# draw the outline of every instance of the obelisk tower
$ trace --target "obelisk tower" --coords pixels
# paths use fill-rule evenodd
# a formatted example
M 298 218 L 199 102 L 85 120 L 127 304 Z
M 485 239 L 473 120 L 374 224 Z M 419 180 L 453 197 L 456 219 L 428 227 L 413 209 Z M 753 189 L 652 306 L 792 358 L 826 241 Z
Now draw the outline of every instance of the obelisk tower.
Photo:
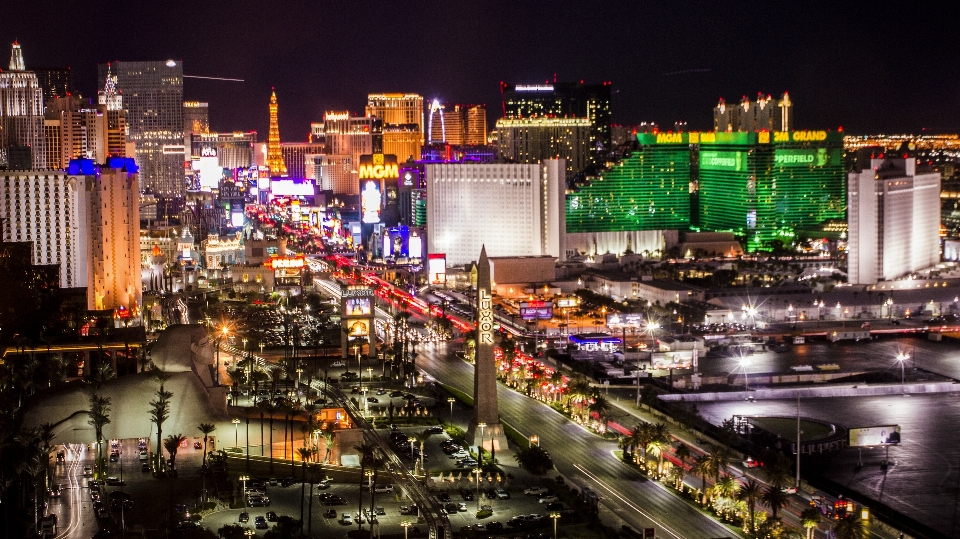
M 494 321 L 490 264 L 483 246 L 477 267 L 477 318 L 474 393 L 474 415 L 470 422 L 468 436 L 472 441 L 472 445 L 479 445 L 489 451 L 507 448 L 507 439 L 499 419 L 497 391 L 496 363 L 494 357 Z

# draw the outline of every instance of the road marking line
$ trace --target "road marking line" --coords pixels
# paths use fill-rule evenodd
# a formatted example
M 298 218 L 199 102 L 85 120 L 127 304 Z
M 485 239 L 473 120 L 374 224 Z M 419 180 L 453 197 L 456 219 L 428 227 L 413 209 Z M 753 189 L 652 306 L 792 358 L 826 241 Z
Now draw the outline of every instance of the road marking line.
M 683 537 L 666 525 L 614 490 L 605 484 L 601 479 L 578 464 L 575 464 L 574 467 L 586 475 L 586 476 L 594 481 L 601 487 L 629 507 L 661 527 L 671 535 L 677 539 L 683 539 Z

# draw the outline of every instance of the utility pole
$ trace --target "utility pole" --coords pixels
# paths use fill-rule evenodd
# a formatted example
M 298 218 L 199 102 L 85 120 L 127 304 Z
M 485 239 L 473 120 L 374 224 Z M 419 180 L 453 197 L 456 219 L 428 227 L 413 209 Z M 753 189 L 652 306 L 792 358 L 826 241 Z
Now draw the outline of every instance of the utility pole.
M 796 481 L 795 483 L 798 493 L 800 488 L 800 468 L 801 440 L 800 417 L 800 396 L 798 391 L 797 398 L 797 425 L 796 432 L 797 436 L 796 449 Z

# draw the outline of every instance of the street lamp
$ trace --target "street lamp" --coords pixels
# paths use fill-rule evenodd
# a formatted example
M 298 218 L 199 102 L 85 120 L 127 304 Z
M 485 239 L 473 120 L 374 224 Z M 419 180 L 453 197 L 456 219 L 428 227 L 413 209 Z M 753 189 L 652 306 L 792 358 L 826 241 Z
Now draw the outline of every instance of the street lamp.
M 238 427 L 240 423 L 240 419 L 236 417 L 232 419 L 232 422 L 235 426 L 235 447 L 238 447 Z
M 455 404 L 456 399 L 452 397 L 446 399 L 450 406 L 450 424 L 452 425 L 453 408 L 454 402 Z
M 244 508 L 246 508 L 247 493 L 246 492 L 246 482 L 250 479 L 249 476 L 244 475 L 239 478 L 243 483 L 243 490 L 242 495 L 244 503 Z
M 471 471 L 476 477 L 476 489 L 477 511 L 481 510 L 480 509 L 480 497 L 479 493 L 480 477 L 483 471 L 479 468 L 475 468 Z
M 906 397 L 907 395 L 905 392 L 905 377 L 904 364 L 907 359 L 909 359 L 909 355 L 902 352 L 902 351 L 897 353 L 896 360 L 900 363 L 901 369 L 901 382 L 902 396 Z
M 483 463 L 483 444 L 485 428 L 488 425 L 484 422 L 481 422 L 477 425 L 481 430 L 480 444 L 478 444 L 478 459 L 481 464 Z
M 557 539 L 557 527 L 558 521 L 561 516 L 562 515 L 558 512 L 551 512 L 549 516 L 553 521 L 553 523 L 554 539 Z

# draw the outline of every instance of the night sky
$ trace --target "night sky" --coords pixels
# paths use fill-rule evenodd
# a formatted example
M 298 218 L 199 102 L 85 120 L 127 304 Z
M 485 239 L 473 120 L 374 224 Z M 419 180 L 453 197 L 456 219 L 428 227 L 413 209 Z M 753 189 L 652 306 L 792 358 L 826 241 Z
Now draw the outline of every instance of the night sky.
M 796 128 L 834 129 L 841 125 L 847 133 L 960 132 L 960 40 L 957 36 L 958 7 L 919 10 L 910 3 L 866 3 L 852 8 L 835 1 L 775 3 L 603 1 L 316 1 L 189 1 L 70 2 L 66 0 L 0 1 L 0 68 L 7 66 L 9 44 L 18 38 L 28 67 L 71 66 L 80 93 L 93 96 L 96 89 L 96 64 L 114 60 L 183 60 L 187 75 L 241 78 L 246 82 L 185 81 L 185 99 L 209 101 L 212 130 L 257 130 L 265 140 L 270 86 L 277 87 L 281 133 L 284 141 L 306 140 L 310 122 L 320 120 L 324 110 L 350 110 L 361 115 L 368 92 L 412 92 L 443 101 L 487 104 L 490 125 L 500 116 L 498 81 L 536 83 L 557 77 L 557 81 L 613 81 L 613 122 L 625 124 L 653 121 L 665 128 L 682 119 L 693 129 L 712 128 L 712 108 L 720 97 L 734 103 L 743 95 L 790 93 L 795 105 Z

